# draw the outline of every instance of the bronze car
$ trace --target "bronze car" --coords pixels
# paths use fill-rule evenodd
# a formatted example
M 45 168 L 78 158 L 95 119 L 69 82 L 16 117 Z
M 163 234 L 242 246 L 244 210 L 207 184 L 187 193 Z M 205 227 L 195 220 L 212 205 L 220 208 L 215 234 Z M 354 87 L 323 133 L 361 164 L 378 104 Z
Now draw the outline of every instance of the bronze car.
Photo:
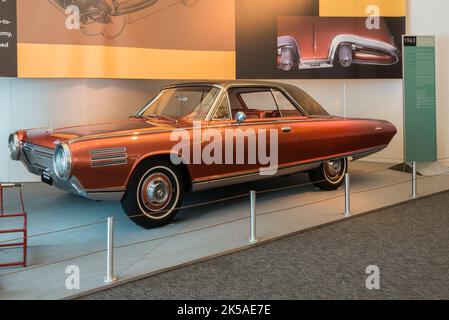
M 231 81 L 221 82 L 188 83 L 166 87 L 134 116 L 120 122 L 64 128 L 50 131 L 45 129 L 21 130 L 9 136 L 10 158 L 22 161 L 31 173 L 42 176 L 42 181 L 81 196 L 97 200 L 121 200 L 124 211 L 138 224 L 144 227 L 156 227 L 166 224 L 172 220 L 182 203 L 185 193 L 295 173 L 308 172 L 311 179 L 319 188 L 332 191 L 341 185 L 347 170 L 347 158 L 358 159 L 386 148 L 396 133 L 396 128 L 388 122 L 380 120 L 352 119 L 331 116 L 312 98 L 299 88 L 281 83 Z M 269 149 L 277 167 L 254 156 L 250 146 L 256 146 L 258 151 L 264 149 L 266 156 Z M 182 136 L 188 140 L 180 151 L 179 147 Z M 209 155 L 214 161 L 204 159 L 205 150 L 209 150 Z M 243 149 L 237 146 L 243 142 Z

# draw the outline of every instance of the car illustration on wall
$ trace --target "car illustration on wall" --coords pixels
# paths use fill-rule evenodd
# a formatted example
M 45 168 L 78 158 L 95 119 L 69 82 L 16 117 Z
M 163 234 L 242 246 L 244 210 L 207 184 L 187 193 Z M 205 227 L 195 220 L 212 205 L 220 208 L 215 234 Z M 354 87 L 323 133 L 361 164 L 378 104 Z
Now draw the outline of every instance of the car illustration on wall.
M 199 0 L 175 0 L 166 4 L 163 8 L 159 8 L 154 12 L 146 12 L 146 10 L 160 2 L 165 2 L 158 0 L 48 0 L 65 14 L 75 14 L 71 7 L 77 8 L 79 15 L 80 30 L 87 35 L 102 35 L 108 39 L 113 39 L 119 36 L 123 31 L 127 24 L 131 23 L 180 4 L 186 7 L 191 7 L 196 4 Z M 139 16 L 134 18 L 129 15 L 140 13 L 143 13 Z
M 78 195 L 96 200 L 120 200 L 124 210 L 135 223 L 146 228 L 162 226 L 172 221 L 182 204 L 185 193 L 192 192 L 303 172 L 307 172 L 312 182 L 322 190 L 335 190 L 341 185 L 348 168 L 348 159 L 359 159 L 380 151 L 388 146 L 397 131 L 391 123 L 382 120 L 352 119 L 332 116 L 317 102 L 301 89 L 287 84 L 253 81 L 227 81 L 217 82 L 186 83 L 166 87 L 142 109 L 128 119 L 113 123 L 72 127 L 53 130 L 43 129 L 19 130 L 9 136 L 9 149 L 11 159 L 22 162 L 31 173 L 41 176 L 42 181 Z M 265 164 L 250 161 L 249 148 L 243 149 L 244 161 L 240 163 L 231 161 L 240 155 L 235 143 L 228 144 L 222 148 L 230 147 L 232 155 L 229 162 L 208 164 L 202 161 L 198 163 L 192 161 L 193 154 L 175 152 L 174 147 L 180 142 L 172 137 L 173 133 L 187 132 L 188 146 L 194 148 L 207 146 L 209 139 L 195 140 L 193 131 L 199 128 L 202 137 L 213 131 L 215 142 L 224 141 L 228 143 L 229 133 L 234 142 L 248 131 L 257 132 L 268 130 L 277 137 L 276 141 L 269 140 L 268 144 L 276 143 L 277 170 L 268 175 L 260 173 Z M 249 139 L 240 139 L 249 145 Z M 259 147 L 261 142 L 268 139 L 258 139 Z
M 278 42 L 277 46 L 278 68 L 284 71 L 324 68 L 331 68 L 338 64 L 345 68 L 355 65 L 376 65 L 383 66 L 394 65 L 400 61 L 400 52 L 384 18 L 378 18 L 378 26 L 367 26 L 367 19 L 354 17 L 319 17 L 283 16 L 278 18 Z

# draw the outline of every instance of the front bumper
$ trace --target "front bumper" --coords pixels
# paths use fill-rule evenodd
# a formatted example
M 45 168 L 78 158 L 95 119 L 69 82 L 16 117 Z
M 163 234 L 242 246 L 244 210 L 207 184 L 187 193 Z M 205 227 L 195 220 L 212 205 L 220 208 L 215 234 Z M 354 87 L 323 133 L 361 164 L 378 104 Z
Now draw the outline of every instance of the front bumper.
M 117 191 L 111 192 L 103 190 L 86 190 L 75 176 L 73 176 L 67 181 L 60 180 L 55 173 L 53 167 L 53 156 L 54 150 L 52 149 L 27 143 L 23 143 L 20 152 L 19 162 L 20 160 L 30 173 L 41 176 L 44 171 L 53 179 L 53 185 L 59 189 L 72 193 L 76 195 L 94 200 L 103 201 L 117 201 L 122 199 L 124 195 L 125 191 Z

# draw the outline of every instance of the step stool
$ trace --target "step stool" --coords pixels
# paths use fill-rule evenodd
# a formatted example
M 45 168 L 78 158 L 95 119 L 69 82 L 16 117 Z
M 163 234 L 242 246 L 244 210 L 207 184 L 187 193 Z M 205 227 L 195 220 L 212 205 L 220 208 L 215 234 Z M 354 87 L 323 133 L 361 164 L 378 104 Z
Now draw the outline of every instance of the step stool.
M 3 243 L 0 242 L 0 248 L 8 248 L 23 247 L 23 260 L 21 261 L 9 263 L 0 263 L 0 267 L 26 267 L 27 263 L 27 215 L 25 211 L 22 189 L 22 184 L 18 183 L 4 183 L 0 185 L 0 220 L 2 219 L 23 218 L 23 229 L 10 229 L 0 230 L 0 234 L 23 234 L 22 242 L 10 243 L 5 242 Z M 22 207 L 22 212 L 16 213 L 4 213 L 3 191 L 7 188 L 15 188 L 19 190 L 21 209 Z

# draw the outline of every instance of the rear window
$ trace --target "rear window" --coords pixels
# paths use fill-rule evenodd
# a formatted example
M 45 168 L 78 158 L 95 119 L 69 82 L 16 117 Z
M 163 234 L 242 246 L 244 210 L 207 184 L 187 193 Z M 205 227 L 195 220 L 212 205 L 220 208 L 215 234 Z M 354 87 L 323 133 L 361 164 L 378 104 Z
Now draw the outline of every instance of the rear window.
M 288 85 L 284 85 L 284 87 L 292 97 L 300 106 L 307 114 L 309 116 L 329 116 L 329 113 L 314 99 L 304 91 L 294 86 Z

